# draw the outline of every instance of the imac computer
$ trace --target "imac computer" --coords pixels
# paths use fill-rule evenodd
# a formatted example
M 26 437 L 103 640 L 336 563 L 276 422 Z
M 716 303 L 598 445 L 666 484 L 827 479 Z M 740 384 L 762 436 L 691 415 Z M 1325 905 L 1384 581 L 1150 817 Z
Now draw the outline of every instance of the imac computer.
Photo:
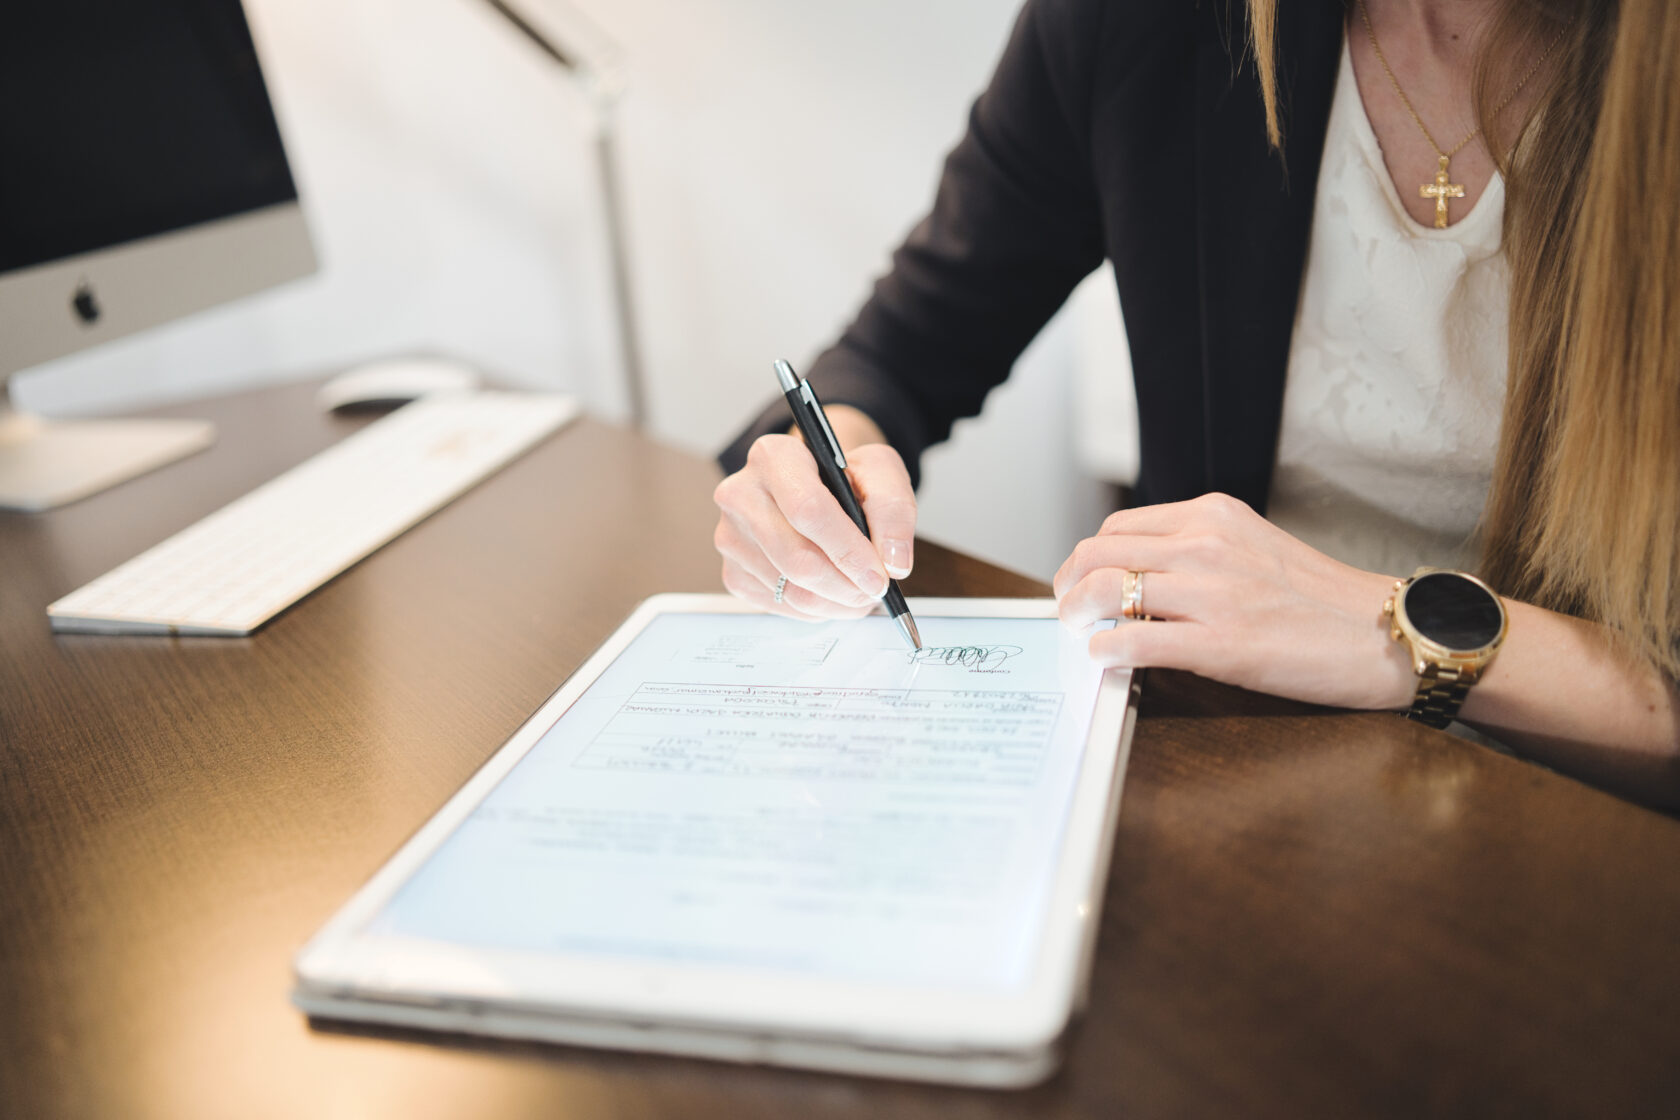
M 0 20 L 0 508 L 40 510 L 78 499 L 209 445 L 214 431 L 204 421 L 127 419 L 53 422 L 10 409 L 5 381 L 19 371 L 312 273 L 317 265 L 240 0 L 53 0 L 49 3 L 11 4 Z

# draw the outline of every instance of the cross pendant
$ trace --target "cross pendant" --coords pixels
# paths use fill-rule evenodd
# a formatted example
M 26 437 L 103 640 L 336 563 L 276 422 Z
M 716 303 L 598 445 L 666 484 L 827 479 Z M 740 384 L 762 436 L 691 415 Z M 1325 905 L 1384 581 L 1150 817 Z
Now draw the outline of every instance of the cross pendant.
M 1420 197 L 1434 199 L 1436 203 L 1435 228 L 1443 229 L 1448 227 L 1447 198 L 1462 198 L 1466 195 L 1464 185 L 1450 183 L 1448 170 L 1449 156 L 1439 156 L 1439 166 L 1433 184 L 1420 185 Z

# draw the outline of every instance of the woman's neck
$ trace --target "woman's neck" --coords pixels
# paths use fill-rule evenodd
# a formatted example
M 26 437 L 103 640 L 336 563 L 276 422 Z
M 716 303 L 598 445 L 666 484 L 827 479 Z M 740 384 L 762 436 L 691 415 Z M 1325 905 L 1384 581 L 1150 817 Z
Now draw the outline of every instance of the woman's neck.
M 1373 22 L 1385 36 L 1403 42 L 1412 49 L 1425 52 L 1446 63 L 1468 65 L 1482 30 L 1495 9 L 1495 0 L 1365 0 Z
M 1492 155 L 1470 137 L 1477 125 L 1472 86 L 1476 50 L 1498 0 L 1357 0 L 1350 16 L 1349 43 L 1361 100 L 1403 207 L 1420 225 L 1434 225 L 1440 212 L 1439 203 L 1420 195 L 1420 188 L 1435 182 L 1440 154 L 1451 153 L 1450 186 L 1460 194 L 1446 207 L 1449 224 L 1469 213 L 1494 173 Z

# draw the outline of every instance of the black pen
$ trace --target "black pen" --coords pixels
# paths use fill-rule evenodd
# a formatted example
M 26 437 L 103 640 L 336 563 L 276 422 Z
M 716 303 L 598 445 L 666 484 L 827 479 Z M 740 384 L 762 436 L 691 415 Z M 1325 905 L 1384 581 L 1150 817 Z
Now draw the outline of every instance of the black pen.
M 774 365 L 782 390 L 796 422 L 817 462 L 822 479 L 849 517 L 867 537 L 869 533 L 866 518 L 846 475 L 845 456 L 818 399 L 808 382 L 797 375 L 787 361 L 778 359 Z M 922 649 L 915 623 L 897 582 L 889 577 L 883 600 L 893 620 L 914 650 Z

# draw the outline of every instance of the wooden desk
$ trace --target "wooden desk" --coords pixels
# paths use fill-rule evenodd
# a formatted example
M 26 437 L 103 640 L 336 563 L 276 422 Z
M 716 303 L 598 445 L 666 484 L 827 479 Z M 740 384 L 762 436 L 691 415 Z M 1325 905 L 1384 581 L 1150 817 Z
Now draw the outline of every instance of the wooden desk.
M 53 637 L 44 605 L 354 428 L 314 414 L 308 386 L 290 386 L 169 411 L 215 418 L 221 438 L 215 449 L 52 515 L 0 514 L 0 1113 L 15 1117 L 714 1116 L 725 1117 L 1032 1116 L 1674 1115 L 1680 1108 L 1680 823 L 1393 717 L 1322 712 L 1162 672 L 1151 677 L 1138 726 L 1087 1014 L 1061 1074 L 1033 1091 L 986 1093 L 532 1045 L 314 1029 L 287 1003 L 290 955 L 648 593 L 716 589 L 710 464 L 592 421 L 579 423 L 245 640 Z M 1037 594 L 1042 586 L 935 546 L 921 545 L 912 594 Z

